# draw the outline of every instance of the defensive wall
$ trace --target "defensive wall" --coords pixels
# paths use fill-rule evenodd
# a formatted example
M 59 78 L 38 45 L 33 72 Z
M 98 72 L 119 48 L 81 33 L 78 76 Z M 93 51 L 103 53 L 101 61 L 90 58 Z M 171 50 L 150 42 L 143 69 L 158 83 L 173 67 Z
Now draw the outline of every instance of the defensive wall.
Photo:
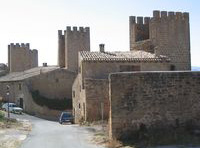
M 151 128 L 172 128 L 178 126 L 184 126 L 188 123 L 191 123 L 196 126 L 200 126 L 200 72 L 186 72 L 140 72 L 120 73 L 116 73 L 110 74 L 109 79 L 109 89 L 110 111 L 109 136 L 111 139 L 114 138 L 120 139 L 125 136 L 138 130 L 142 127 Z

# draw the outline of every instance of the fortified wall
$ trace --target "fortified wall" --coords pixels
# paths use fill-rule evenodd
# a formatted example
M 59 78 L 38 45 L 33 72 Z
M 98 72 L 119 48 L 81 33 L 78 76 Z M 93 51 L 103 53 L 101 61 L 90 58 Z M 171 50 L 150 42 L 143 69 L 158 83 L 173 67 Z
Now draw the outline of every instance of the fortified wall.
M 12 44 L 8 45 L 8 63 L 9 71 L 12 72 L 19 72 L 36 67 L 38 67 L 38 51 L 35 49 L 31 50 L 30 47 L 29 43 L 23 44 L 25 43 L 21 43 L 21 45 L 18 43 L 15 44 L 11 43 Z
M 65 67 L 70 70 L 73 71 L 77 72 L 78 70 L 78 52 L 81 51 L 90 51 L 90 31 L 89 27 L 79 27 L 79 29 L 77 29 L 77 27 L 70 28 L 72 27 L 67 26 L 67 27 L 63 34 L 62 30 L 59 30 L 58 33 L 58 65 L 61 67 Z
M 132 73 L 115 73 L 110 75 L 109 80 L 109 89 L 110 111 L 110 121 L 109 128 L 110 126 L 109 134 L 110 138 L 115 138 L 120 139 L 138 130 L 142 127 L 151 128 L 172 128 L 178 126 L 185 126 L 190 123 L 195 126 L 200 126 L 200 72 L 134 72 Z
M 142 50 L 155 53 L 158 55 L 164 55 L 168 56 L 171 60 L 171 64 L 175 66 L 175 70 L 191 70 L 190 49 L 190 32 L 189 17 L 189 13 L 174 12 L 158 11 L 153 11 L 153 17 L 140 17 L 130 16 L 129 20 L 130 30 L 130 50 Z

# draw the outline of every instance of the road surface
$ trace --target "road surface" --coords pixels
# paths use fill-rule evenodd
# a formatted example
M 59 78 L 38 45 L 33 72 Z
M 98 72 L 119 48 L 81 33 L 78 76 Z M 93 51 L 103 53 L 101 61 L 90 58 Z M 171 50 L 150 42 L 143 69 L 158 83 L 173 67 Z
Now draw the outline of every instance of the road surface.
M 77 125 L 70 125 L 72 124 L 64 125 L 60 125 L 58 122 L 50 121 L 27 115 L 26 114 L 22 115 L 17 115 L 11 114 L 11 117 L 25 120 L 29 120 L 32 124 L 32 130 L 25 141 L 23 141 L 21 148 L 102 148 L 104 147 L 94 145 L 90 143 L 90 137 L 93 133 L 92 134 L 91 128 L 84 127 L 80 127 Z

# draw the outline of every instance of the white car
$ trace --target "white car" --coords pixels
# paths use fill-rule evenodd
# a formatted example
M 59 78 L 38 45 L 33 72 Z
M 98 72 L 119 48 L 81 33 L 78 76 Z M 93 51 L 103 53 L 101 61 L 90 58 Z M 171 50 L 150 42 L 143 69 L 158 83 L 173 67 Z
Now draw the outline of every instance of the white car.
M 9 103 L 9 111 L 15 113 L 22 114 L 23 109 L 19 107 L 17 107 L 15 103 Z M 6 111 L 8 111 L 8 103 L 4 103 L 6 104 L 3 104 L 2 109 Z

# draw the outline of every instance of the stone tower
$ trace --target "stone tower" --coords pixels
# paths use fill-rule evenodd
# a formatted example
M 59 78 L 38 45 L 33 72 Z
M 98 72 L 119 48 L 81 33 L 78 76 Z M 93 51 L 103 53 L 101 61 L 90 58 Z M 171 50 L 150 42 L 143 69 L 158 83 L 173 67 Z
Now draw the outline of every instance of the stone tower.
M 15 44 L 11 43 L 12 44 L 8 45 L 8 63 L 9 71 L 12 72 L 19 72 L 36 67 L 38 66 L 38 51 L 35 49 L 31 50 L 30 47 L 29 43 L 24 44 L 23 42 L 21 45 L 18 43 L 17 42 L 15 46 Z
M 151 52 L 153 52 L 159 55 L 164 55 L 168 56 L 171 60 L 171 65 L 173 70 L 191 70 L 190 47 L 190 32 L 189 17 L 189 13 L 173 12 L 159 11 L 155 11 L 153 12 L 153 16 L 152 18 L 146 17 L 144 19 L 144 23 L 142 17 L 137 17 L 137 23 L 134 16 L 129 17 L 130 27 L 130 50 L 145 50 Z
M 77 27 L 73 27 L 71 30 L 71 27 L 67 26 L 66 30 L 64 31 L 64 35 L 62 34 L 62 30 L 59 30 L 58 33 L 58 65 L 61 67 L 65 67 L 70 70 L 77 72 L 78 70 L 78 52 L 81 51 L 90 51 L 90 31 L 89 27 L 84 27 L 86 28 L 81 27 L 80 26 L 78 30 Z

